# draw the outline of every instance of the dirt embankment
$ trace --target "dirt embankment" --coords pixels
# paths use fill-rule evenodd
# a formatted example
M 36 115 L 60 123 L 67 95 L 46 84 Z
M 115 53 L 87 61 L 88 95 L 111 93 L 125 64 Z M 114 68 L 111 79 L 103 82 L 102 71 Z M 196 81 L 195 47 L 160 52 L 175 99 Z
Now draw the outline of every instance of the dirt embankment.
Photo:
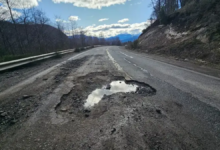
M 169 56 L 173 56 L 182 59 L 189 59 L 197 61 L 203 63 L 209 63 L 220 64 L 220 42 L 219 44 L 220 36 L 220 1 L 216 0 L 213 0 L 209 2 L 202 2 L 198 4 L 192 3 L 179 10 L 172 14 L 167 17 L 167 24 L 161 25 L 160 26 L 159 21 L 154 22 L 151 26 L 144 30 L 142 35 L 138 39 L 141 50 L 149 53 L 164 54 Z

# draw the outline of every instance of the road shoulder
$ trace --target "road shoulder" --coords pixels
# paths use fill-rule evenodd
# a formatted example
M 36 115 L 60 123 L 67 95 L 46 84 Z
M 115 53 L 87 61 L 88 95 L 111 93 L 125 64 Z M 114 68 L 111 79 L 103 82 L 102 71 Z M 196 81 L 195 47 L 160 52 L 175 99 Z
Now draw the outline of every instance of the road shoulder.
M 122 48 L 123 50 L 128 52 L 130 53 L 134 53 L 134 54 L 142 57 L 146 57 L 152 59 L 166 63 L 183 68 L 198 72 L 204 74 L 212 76 L 219 78 L 220 78 L 220 70 L 215 68 L 213 68 L 209 66 L 202 63 L 197 63 L 194 61 L 188 60 L 184 60 L 176 59 L 175 57 L 169 56 L 159 55 L 151 54 L 139 51 L 130 50 L 123 48 Z

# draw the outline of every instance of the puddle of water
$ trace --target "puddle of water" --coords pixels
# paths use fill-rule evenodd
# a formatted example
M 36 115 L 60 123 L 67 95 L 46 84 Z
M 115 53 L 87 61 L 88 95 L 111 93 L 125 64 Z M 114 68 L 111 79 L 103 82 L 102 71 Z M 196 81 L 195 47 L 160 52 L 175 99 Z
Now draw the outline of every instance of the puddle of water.
M 138 85 L 132 84 L 126 84 L 125 81 L 112 81 L 110 85 L 110 89 L 106 89 L 106 86 L 101 89 L 97 89 L 92 92 L 88 97 L 85 104 L 84 103 L 84 107 L 88 108 L 93 106 L 98 103 L 99 103 L 99 102 L 104 96 L 105 95 L 111 95 L 115 93 L 123 92 L 124 93 L 133 92 L 137 91 L 137 89 Z

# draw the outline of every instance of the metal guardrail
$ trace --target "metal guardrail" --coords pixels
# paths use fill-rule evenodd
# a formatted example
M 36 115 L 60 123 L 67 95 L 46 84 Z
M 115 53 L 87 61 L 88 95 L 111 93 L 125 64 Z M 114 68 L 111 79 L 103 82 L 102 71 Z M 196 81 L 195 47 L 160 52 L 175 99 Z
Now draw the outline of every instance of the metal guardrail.
M 42 60 L 50 58 L 55 56 L 57 53 L 61 55 L 73 52 L 76 50 L 74 49 L 68 49 L 70 50 L 66 50 L 55 52 L 49 53 L 35 56 L 24 58 L 11 61 L 0 63 L 0 72 L 8 70 L 14 68 L 25 65 L 31 63 Z M 83 47 L 85 50 L 90 49 L 94 47 L 99 47 L 99 45 L 94 45 L 96 46 L 91 46 Z
M 21 59 L 19 59 L 11 61 L 0 63 L 0 72 L 10 69 L 24 65 L 34 62 L 41 60 L 50 58 L 55 56 L 57 53 L 61 55 L 69 53 L 74 52 L 75 49 L 68 49 L 70 50 L 66 50 L 55 52 L 39 55 L 25 58 Z

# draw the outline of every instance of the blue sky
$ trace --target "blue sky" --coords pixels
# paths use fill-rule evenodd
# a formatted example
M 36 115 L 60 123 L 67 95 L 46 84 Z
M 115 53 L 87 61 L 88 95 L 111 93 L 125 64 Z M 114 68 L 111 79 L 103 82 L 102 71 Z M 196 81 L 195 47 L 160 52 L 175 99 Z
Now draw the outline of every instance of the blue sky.
M 22 2 L 26 4 L 29 3 L 28 7 L 36 6 L 38 8 L 43 10 L 52 22 L 55 22 L 55 16 L 59 16 L 60 18 L 58 21 L 68 25 L 69 21 L 72 20 L 76 21 L 78 26 L 82 27 L 89 33 L 93 35 L 98 35 L 102 32 L 107 37 L 113 36 L 119 34 L 137 34 L 141 32 L 149 23 L 149 21 L 147 21 L 150 17 L 152 10 L 149 6 L 151 1 L 149 0 L 16 0 L 17 5 L 21 4 Z M 16 8 L 21 8 L 21 6 L 13 6 Z M 67 35 L 70 31 L 66 29 Z
M 41 0 L 41 2 L 39 2 L 39 8 L 46 12 L 47 16 L 52 20 L 50 21 L 55 21 L 55 16 L 60 16 L 63 20 L 68 20 L 69 16 L 77 16 L 81 19 L 77 22 L 80 26 L 84 27 L 95 24 L 97 25 L 117 23 L 117 21 L 122 19 L 127 18 L 130 20 L 126 23 L 138 23 L 146 21 L 150 16 L 151 12 L 151 7 L 150 9 L 149 4 L 150 0 L 133 0 L 125 2 L 125 4 L 120 4 L 112 5 L 108 7 L 103 7 L 100 9 L 93 9 L 85 7 L 77 7 L 72 4 L 74 3 L 55 3 L 51 0 Z M 109 20 L 101 22 L 97 21 L 103 18 L 109 18 Z

